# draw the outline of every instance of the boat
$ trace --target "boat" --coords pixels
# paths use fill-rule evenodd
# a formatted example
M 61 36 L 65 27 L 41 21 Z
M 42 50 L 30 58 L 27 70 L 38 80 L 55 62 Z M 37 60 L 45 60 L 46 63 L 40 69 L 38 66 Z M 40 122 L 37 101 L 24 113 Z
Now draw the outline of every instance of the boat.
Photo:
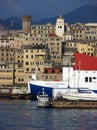
M 59 81 L 61 82 L 53 81 L 45 81 L 35 80 L 37 81 L 30 80 L 28 83 L 28 85 L 30 89 L 30 91 L 32 95 L 36 95 L 37 97 L 37 95 L 41 90 L 42 92 L 43 87 L 44 89 L 44 90 L 48 95 L 51 99 L 52 97 L 52 92 L 54 88 L 58 88 L 63 87 L 63 89 L 65 85 L 66 87 L 66 83 L 62 81 L 63 82 Z
M 42 89 L 42 93 L 39 92 L 37 96 L 38 103 L 38 107 L 50 107 L 50 99 L 48 95 L 44 92 L 44 89 Z
M 43 87 L 44 89 L 44 90 L 49 96 L 50 97 L 55 97 L 60 93 L 61 95 L 68 91 L 68 87 L 69 85 L 71 89 L 72 87 L 72 90 L 76 89 L 76 91 L 78 87 L 81 88 L 87 88 L 91 91 L 95 93 L 97 93 L 97 58 L 95 57 L 84 54 L 83 54 L 76 52 L 75 54 L 74 52 L 75 61 L 75 65 L 72 67 L 63 67 L 63 80 L 61 81 L 45 81 L 37 80 L 36 76 L 34 74 L 34 78 L 28 81 L 28 86 L 29 90 L 32 95 L 36 95 L 40 92 L 38 91 L 41 91 Z M 80 66 L 79 64 L 80 61 Z
M 77 88 L 79 89 L 75 89 L 75 91 L 70 91 L 70 87 L 68 90 L 68 92 L 67 92 L 62 95 L 64 97 L 62 98 L 67 100 L 74 101 L 97 101 L 97 94 L 96 93 L 92 91 L 87 88 L 79 88 L 81 89 Z
M 13 99 L 28 99 L 32 96 L 31 95 L 28 89 L 25 87 L 21 88 L 23 87 L 14 87 L 13 86 L 12 91 L 10 95 L 10 98 Z
M 37 80 L 36 74 L 33 74 L 32 77 L 32 79 L 28 81 L 28 86 L 29 90 L 32 95 L 37 97 L 37 94 L 41 91 L 42 91 L 43 88 L 46 94 L 47 92 L 47 95 L 51 98 L 52 98 L 52 94 L 53 88 L 58 88 L 63 87 L 63 89 L 65 85 L 66 87 L 66 83 L 63 81 L 47 81 Z

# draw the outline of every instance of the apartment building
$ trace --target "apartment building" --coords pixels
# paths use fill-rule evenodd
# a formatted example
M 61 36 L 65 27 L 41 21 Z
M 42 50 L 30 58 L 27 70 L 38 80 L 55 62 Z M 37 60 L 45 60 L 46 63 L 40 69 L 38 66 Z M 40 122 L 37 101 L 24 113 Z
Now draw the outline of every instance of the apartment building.
M 24 68 L 24 72 L 27 73 L 34 73 L 37 72 L 35 73 L 41 72 L 39 73 L 43 72 L 45 58 L 46 56 L 46 52 L 44 47 L 41 48 L 40 46 L 33 46 L 35 47 L 31 46 L 23 46 L 23 55 L 24 53 L 23 57 L 24 61 L 23 59 Z
M 70 25 L 70 30 L 72 31 L 74 40 L 95 40 L 96 39 L 97 41 L 97 24 L 95 23 L 81 24 L 83 23 L 76 23 L 72 25 Z
M 62 62 L 64 66 L 68 66 L 68 64 L 72 66 L 74 63 L 74 56 L 73 56 L 75 51 L 76 52 L 77 52 L 85 54 L 92 56 L 97 56 L 97 40 L 69 40 L 71 41 L 66 41 L 65 44 L 64 48 L 64 52 L 62 60 L 64 62 Z
M 6 85 L 4 86 L 9 85 L 13 85 L 14 81 L 13 83 L 14 78 L 13 80 L 14 76 L 14 72 L 12 67 L 8 67 L 4 65 L 0 65 L 0 85 Z
M 31 25 L 31 35 L 37 37 L 42 37 L 46 35 L 44 34 L 48 34 L 52 33 L 50 34 L 55 33 L 55 25 L 53 25 L 49 23 L 48 24 L 42 25 Z
M 79 53 L 81 53 L 86 54 L 91 56 L 95 56 L 94 53 L 94 49 L 96 49 L 92 46 L 90 46 L 86 43 L 81 43 L 83 44 L 78 43 L 77 45 L 77 49 Z
M 70 30 L 71 30 L 73 34 L 73 38 L 75 38 L 72 40 L 78 40 L 85 39 L 85 25 L 80 23 L 76 23 L 76 24 L 71 25 Z
M 13 64 L 15 61 L 15 54 L 14 56 L 15 49 L 13 48 L 0 47 L 0 64 L 4 64 L 8 65 L 9 64 Z
M 97 23 L 88 23 L 90 24 L 85 24 L 85 38 L 91 40 L 95 40 L 96 39 L 97 41 Z
M 49 34 L 48 41 L 48 45 L 50 57 L 50 61 L 54 63 L 61 63 L 62 61 L 62 39 L 54 34 Z

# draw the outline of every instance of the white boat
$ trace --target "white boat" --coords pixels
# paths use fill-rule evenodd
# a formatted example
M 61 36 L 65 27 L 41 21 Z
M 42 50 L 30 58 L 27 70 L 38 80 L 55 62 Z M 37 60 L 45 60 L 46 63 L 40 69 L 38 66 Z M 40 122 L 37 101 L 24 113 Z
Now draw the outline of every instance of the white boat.
M 62 95 L 64 99 L 69 100 L 73 101 L 71 100 L 78 101 L 76 100 L 81 101 L 97 101 L 97 94 L 90 90 L 86 88 L 81 89 L 83 88 L 79 89 L 80 88 L 76 89 L 74 90 L 76 91 L 72 91 L 72 88 L 71 91 L 69 87 L 68 91 L 69 92 L 67 92 Z
M 22 99 L 26 99 L 31 97 L 31 95 L 28 89 L 29 88 L 23 87 L 19 88 L 21 87 L 14 87 L 13 86 L 12 91 L 10 95 L 11 100 L 12 99 L 17 99 L 15 98 L 20 99 L 18 98 Z
M 65 88 L 66 87 L 67 89 L 67 86 L 65 82 L 63 81 L 48 81 L 34 80 L 30 80 L 28 83 L 29 90 L 31 94 L 37 96 L 37 95 L 44 87 L 44 90 L 51 99 L 52 97 L 52 92 L 54 88 Z
M 29 88 L 22 87 L 24 88 L 17 87 L 13 87 L 12 90 L 12 94 L 29 94 L 30 93 L 28 89 Z
M 38 107 L 50 107 L 50 101 L 49 97 L 44 91 L 44 89 L 42 89 L 42 93 L 39 93 L 37 96 L 38 101 L 37 99 L 38 102 Z

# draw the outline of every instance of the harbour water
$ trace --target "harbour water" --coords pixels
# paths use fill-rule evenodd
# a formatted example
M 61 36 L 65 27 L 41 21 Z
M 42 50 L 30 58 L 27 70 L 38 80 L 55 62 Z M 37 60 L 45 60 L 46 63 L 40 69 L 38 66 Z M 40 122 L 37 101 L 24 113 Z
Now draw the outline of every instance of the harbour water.
M 24 100 L 0 100 L 0 130 L 97 130 L 97 109 L 63 109 L 45 108 L 39 108 L 37 107 L 37 103 L 36 101 Z

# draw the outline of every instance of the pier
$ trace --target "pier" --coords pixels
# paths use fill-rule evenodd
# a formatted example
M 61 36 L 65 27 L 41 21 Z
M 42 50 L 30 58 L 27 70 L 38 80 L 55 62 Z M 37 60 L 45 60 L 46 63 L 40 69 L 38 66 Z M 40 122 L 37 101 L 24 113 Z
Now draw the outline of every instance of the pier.
M 89 101 L 70 101 L 60 100 L 62 101 L 58 100 L 54 100 L 56 101 L 52 101 L 51 104 L 52 108 L 73 108 L 86 109 L 84 108 L 88 109 L 92 109 L 95 108 L 96 110 L 97 106 L 97 102 Z

